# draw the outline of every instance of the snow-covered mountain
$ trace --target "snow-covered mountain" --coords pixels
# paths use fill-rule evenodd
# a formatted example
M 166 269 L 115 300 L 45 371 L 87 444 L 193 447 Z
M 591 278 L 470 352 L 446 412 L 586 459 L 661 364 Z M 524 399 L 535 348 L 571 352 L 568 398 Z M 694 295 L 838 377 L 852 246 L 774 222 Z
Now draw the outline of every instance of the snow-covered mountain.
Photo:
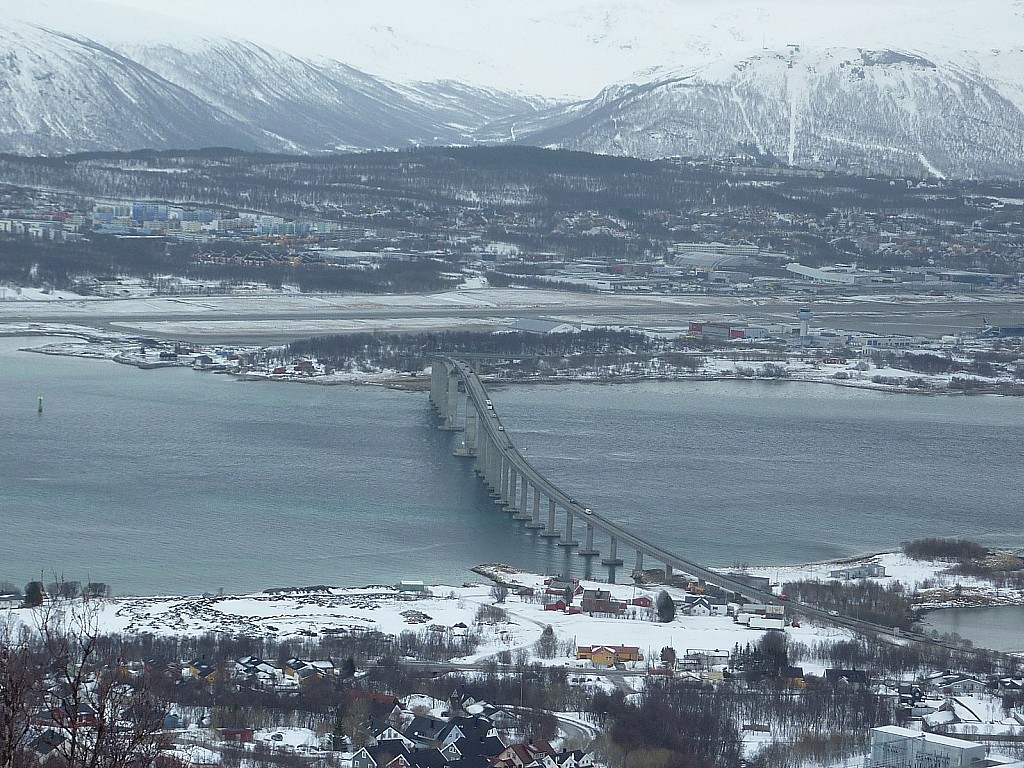
M 126 46 L 122 49 L 135 61 L 200 98 L 211 109 L 245 125 L 258 126 L 269 143 L 298 152 L 352 149 L 399 148 L 423 144 L 454 144 L 471 142 L 474 128 L 508 114 L 533 110 L 530 101 L 510 95 L 446 82 L 406 86 L 384 81 L 336 61 L 307 61 L 286 53 L 249 43 L 223 39 L 184 49 L 169 45 Z
M 852 0 L 834 4 L 811 0 L 643 0 L 430 0 L 174 0 L 0 0 L 0 151 L 50 154 L 85 150 L 219 146 L 302 152 L 512 141 L 642 157 L 760 155 L 797 165 L 958 176 L 1024 176 L 1024 0 Z
M 796 45 L 783 52 L 765 52 L 736 62 L 663 75 L 647 84 L 611 87 L 590 102 L 548 112 L 508 127 L 520 142 L 647 158 L 677 155 L 722 157 L 743 154 L 773 158 L 790 165 L 818 168 L 882 168 L 891 172 L 946 177 L 1024 177 L 1024 114 L 1021 109 L 1020 76 L 1001 82 L 991 73 L 1002 57 L 991 55 L 971 67 L 899 51 L 833 49 L 805 51 Z M 495 137 L 505 133 L 506 125 L 491 126 Z M 1018 50 L 1005 56 L 1024 65 Z
M 126 45 L 117 51 L 93 40 L 15 21 L 0 26 L 0 151 L 47 154 L 106 149 L 229 147 L 305 152 L 344 149 L 400 148 L 421 144 L 447 144 L 471 142 L 471 130 L 498 117 L 532 109 L 532 102 L 504 94 L 445 83 L 410 87 L 388 83 L 337 62 L 312 62 L 242 41 L 217 39 L 181 46 L 168 44 Z

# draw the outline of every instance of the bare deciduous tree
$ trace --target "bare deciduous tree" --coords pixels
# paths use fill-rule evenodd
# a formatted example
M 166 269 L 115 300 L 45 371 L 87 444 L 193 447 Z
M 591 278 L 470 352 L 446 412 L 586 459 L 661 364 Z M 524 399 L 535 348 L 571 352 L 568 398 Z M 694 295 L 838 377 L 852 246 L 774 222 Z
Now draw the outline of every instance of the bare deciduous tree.
M 41 674 L 31 647 L 31 638 L 27 628 L 8 618 L 0 623 L 0 768 L 14 768 L 24 764 L 24 743 L 30 727 L 30 711 L 39 704 L 41 689 Z
M 61 736 L 55 745 L 55 751 L 67 768 L 143 768 L 152 765 L 159 753 L 159 737 L 166 709 L 151 693 L 145 675 L 131 673 L 120 661 L 117 645 L 102 636 L 99 621 L 100 601 L 93 597 L 53 599 L 36 610 L 35 616 L 41 659 L 45 665 L 42 703 L 52 729 Z

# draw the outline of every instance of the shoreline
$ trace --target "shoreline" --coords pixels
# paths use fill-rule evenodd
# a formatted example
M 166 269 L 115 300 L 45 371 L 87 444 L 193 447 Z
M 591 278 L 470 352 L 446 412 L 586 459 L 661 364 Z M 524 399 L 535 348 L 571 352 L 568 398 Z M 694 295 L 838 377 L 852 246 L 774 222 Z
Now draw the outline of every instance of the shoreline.
M 558 376 L 517 380 L 498 379 L 492 385 L 497 387 L 526 384 L 543 384 L 552 385 L 578 383 L 607 384 L 691 381 L 729 381 L 737 378 L 764 381 L 841 384 L 851 386 L 850 382 L 842 382 L 801 378 L 777 379 L 763 379 L 745 376 L 739 377 L 699 375 L 681 377 L 669 376 L 634 376 L 604 377 L 564 377 Z M 97 352 L 92 344 L 79 342 L 99 341 L 98 337 L 84 329 L 60 329 L 41 328 L 32 330 L 29 335 L 45 338 L 58 337 L 77 340 L 63 348 L 31 347 L 24 350 L 55 356 L 78 357 L 86 359 L 107 359 L 141 368 L 176 367 L 190 367 L 179 361 L 144 362 L 129 360 Z M 252 381 L 275 381 L 327 385 L 373 385 L 408 391 L 421 391 L 429 385 L 429 376 L 398 376 L 379 380 L 263 375 L 229 373 L 234 379 Z M 994 594 L 981 597 L 960 594 L 940 596 L 936 594 L 919 604 L 919 610 L 924 612 L 946 608 L 969 607 L 1010 606 L 1024 604 L 1024 598 L 1018 595 Z M 869 552 L 864 554 L 854 554 L 837 559 L 802 565 L 839 566 L 871 558 L 885 553 Z M 751 570 L 770 571 L 795 566 L 753 566 Z M 24 332 L 6 333 L 0 331 L 0 335 L 17 338 L 28 334 Z
M 708 382 L 745 381 L 782 384 L 791 383 L 826 385 L 871 392 L 937 397 L 994 395 L 1008 397 L 1024 397 L 1024 391 L 1003 391 L 997 384 L 968 391 L 925 389 L 864 381 L 842 380 L 826 374 L 818 377 L 801 373 L 784 377 L 714 373 L 592 375 L 526 377 L 515 379 L 482 378 L 484 382 L 498 389 L 504 386 L 585 384 L 610 385 L 652 382 Z M 239 381 L 295 383 L 325 386 L 377 386 L 406 391 L 422 391 L 429 388 L 427 376 L 393 375 L 386 371 L 350 376 L 277 374 L 248 371 L 212 370 L 196 369 L 202 372 L 226 374 Z M 110 361 L 144 370 L 163 368 L 195 368 L 191 363 L 175 360 L 145 360 L 110 350 L 78 349 L 62 349 L 56 344 L 25 348 L 21 351 L 53 356 Z M 11 331 L 0 329 L 0 338 L 15 338 L 28 337 L 77 339 L 85 345 L 103 344 L 136 345 L 139 341 L 138 337 L 118 338 L 89 329 L 38 329 Z

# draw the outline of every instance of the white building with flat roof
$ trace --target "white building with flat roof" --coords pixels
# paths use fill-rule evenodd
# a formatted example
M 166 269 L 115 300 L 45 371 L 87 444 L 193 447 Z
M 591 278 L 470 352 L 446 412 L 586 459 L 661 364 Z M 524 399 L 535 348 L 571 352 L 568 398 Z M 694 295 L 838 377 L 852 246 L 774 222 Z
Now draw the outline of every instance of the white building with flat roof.
M 965 768 L 986 760 L 987 752 L 985 744 L 894 726 L 887 726 L 870 729 L 870 753 L 866 768 Z

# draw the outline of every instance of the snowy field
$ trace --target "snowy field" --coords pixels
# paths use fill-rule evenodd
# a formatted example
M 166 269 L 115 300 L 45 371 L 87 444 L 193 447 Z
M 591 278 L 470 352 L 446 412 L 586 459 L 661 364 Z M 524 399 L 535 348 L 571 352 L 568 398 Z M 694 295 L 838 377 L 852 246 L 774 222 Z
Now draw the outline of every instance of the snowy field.
M 651 609 L 630 605 L 622 616 L 585 615 L 543 610 L 544 576 L 501 566 L 481 566 L 481 571 L 511 586 L 503 607 L 509 619 L 501 623 L 477 623 L 478 608 L 495 603 L 490 581 L 462 586 L 434 585 L 426 593 L 402 592 L 392 586 L 297 589 L 241 595 L 122 597 L 104 601 L 99 615 L 101 630 L 114 634 L 196 635 L 209 632 L 280 639 L 373 631 L 396 636 L 404 631 L 477 631 L 482 642 L 473 655 L 456 660 L 472 664 L 496 656 L 502 651 L 531 650 L 546 626 L 551 626 L 559 640 L 573 639 L 577 645 L 637 645 L 646 656 L 670 645 L 681 652 L 689 649 L 724 650 L 756 640 L 762 632 L 736 623 L 729 616 L 688 616 L 680 614 L 670 623 L 658 623 Z M 949 563 L 911 560 L 900 553 L 886 553 L 854 561 L 771 567 L 750 568 L 751 575 L 764 575 L 776 583 L 802 579 L 827 580 L 832 569 L 870 562 L 885 566 L 886 576 L 874 580 L 884 584 L 898 580 L 912 590 L 930 582 L 940 590 L 960 582 L 964 592 L 993 589 L 975 580 L 941 573 Z M 582 588 L 608 590 L 614 600 L 630 603 L 637 598 L 655 599 L 662 586 L 647 587 L 581 580 Z M 848 631 L 805 622 L 799 627 L 787 627 L 785 631 L 794 640 L 803 642 L 850 637 Z M 31 623 L 31 611 L 15 608 L 12 615 Z M 1006 602 L 1022 601 L 1021 593 L 1005 591 Z M 519 588 L 532 588 L 538 597 L 516 596 Z M 671 596 L 681 600 L 684 590 L 666 587 Z M 566 664 L 564 656 L 547 663 Z
M 524 649 L 534 657 L 533 648 L 546 626 L 552 627 L 559 641 L 573 640 L 578 645 L 629 645 L 639 647 L 643 655 L 656 661 L 661 648 L 672 645 L 680 653 L 696 649 L 730 651 L 734 645 L 757 641 L 762 632 L 733 622 L 730 616 L 678 616 L 670 623 L 657 623 L 650 609 L 631 606 L 624 617 L 603 617 L 544 610 L 543 603 L 510 593 L 503 605 L 508 621 L 477 623 L 477 612 L 481 605 L 494 605 L 490 583 L 458 587 L 432 586 L 429 594 L 403 593 L 392 587 L 329 588 L 243 595 L 204 596 L 122 597 L 103 601 L 98 620 L 102 631 L 132 635 L 197 635 L 209 632 L 277 639 L 375 631 L 395 636 L 404 631 L 476 631 L 482 639 L 474 654 L 453 661 L 471 664 L 495 657 L 502 652 Z M 793 639 L 807 643 L 818 640 L 850 637 L 846 630 L 805 625 L 785 630 Z M 631 586 L 582 581 L 583 588 L 611 590 L 613 598 L 625 601 L 644 596 L 655 599 L 660 588 L 649 590 Z M 503 577 L 543 591 L 543 576 L 506 570 Z M 15 609 L 12 613 L 23 621 L 32 622 L 30 609 Z M 576 660 L 561 656 L 541 663 L 576 665 Z M 642 671 L 648 666 L 645 660 L 633 666 Z M 669 588 L 680 597 L 683 591 Z
M 193 357 L 182 357 L 165 365 L 191 365 L 197 355 L 208 354 L 217 365 L 227 365 L 223 352 L 248 352 L 258 350 L 261 346 L 251 343 L 235 345 L 220 343 L 218 339 L 240 338 L 264 334 L 295 338 L 307 335 L 362 332 L 426 332 L 437 329 L 439 318 L 344 319 L 210 320 L 137 321 L 129 324 L 137 333 L 110 329 L 103 330 L 78 323 L 39 322 L 4 322 L 0 312 L 0 336 L 66 337 L 59 341 L 41 341 L 25 345 L 48 354 L 113 360 L 143 367 L 159 367 L 153 355 L 138 355 L 140 335 L 160 339 L 209 337 L 209 341 L 195 348 Z M 929 392 L 944 392 L 958 373 L 922 374 L 891 367 L 880 367 L 866 360 L 823 362 L 780 354 L 772 363 L 785 369 L 788 380 L 885 391 L 915 391 L 907 387 L 874 381 L 920 380 Z M 763 378 L 764 363 L 738 362 L 730 357 L 730 350 L 702 352 L 703 365 L 691 374 L 672 373 L 674 378 Z M 291 378 L 321 384 L 344 383 L 384 383 L 400 377 L 398 371 L 337 371 L 325 376 L 321 370 L 314 378 L 273 375 L 268 371 L 250 370 L 245 375 L 249 378 Z M 511 328 L 514 318 L 474 318 L 452 317 L 445 319 L 445 330 L 499 330 Z M 992 386 L 1012 382 L 1005 377 L 971 375 L 980 383 Z M 656 377 L 660 371 L 652 367 L 648 374 Z M 563 320 L 581 322 L 565 314 Z M 164 346 L 170 349 L 174 344 L 165 341 Z

